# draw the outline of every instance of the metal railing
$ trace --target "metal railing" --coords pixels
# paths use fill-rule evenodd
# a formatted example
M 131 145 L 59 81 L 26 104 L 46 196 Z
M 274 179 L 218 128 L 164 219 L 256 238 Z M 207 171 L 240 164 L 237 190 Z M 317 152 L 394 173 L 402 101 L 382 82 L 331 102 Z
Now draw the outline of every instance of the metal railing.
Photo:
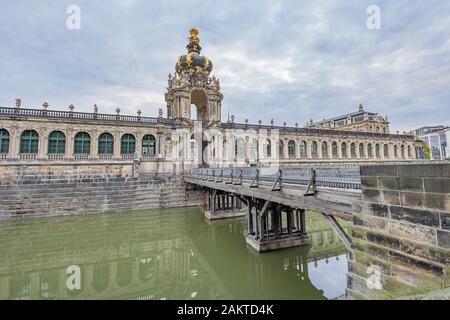
M 46 118 L 69 119 L 99 121 L 105 121 L 124 122 L 131 123 L 154 124 L 158 124 L 175 125 L 177 121 L 163 118 L 158 118 L 135 116 L 123 115 L 105 114 L 81 112 L 62 111 L 39 109 L 16 108 L 0 107 L 0 115 L 4 115 L 12 117 L 31 117 Z
M 382 133 L 370 132 L 362 132 L 346 130 L 324 129 L 317 129 L 298 127 L 279 126 L 265 125 L 243 124 L 228 122 L 222 122 L 222 128 L 227 129 L 254 130 L 277 130 L 281 133 L 299 134 L 303 135 L 320 136 L 339 136 L 348 135 L 356 137 L 367 138 L 400 138 L 413 140 L 415 136 L 411 135 Z
M 328 167 L 324 165 L 316 167 L 308 166 L 291 167 L 282 169 L 274 168 L 255 168 L 257 167 L 208 169 L 203 168 L 193 169 L 187 175 L 194 178 L 218 182 L 231 181 L 238 179 L 249 181 L 253 181 L 256 179 L 259 181 L 271 182 L 280 177 L 285 185 L 287 184 L 307 186 L 314 174 L 316 185 L 322 187 L 349 189 L 361 189 L 360 166 L 358 165 L 347 164 L 347 165 L 336 166 L 330 165 Z

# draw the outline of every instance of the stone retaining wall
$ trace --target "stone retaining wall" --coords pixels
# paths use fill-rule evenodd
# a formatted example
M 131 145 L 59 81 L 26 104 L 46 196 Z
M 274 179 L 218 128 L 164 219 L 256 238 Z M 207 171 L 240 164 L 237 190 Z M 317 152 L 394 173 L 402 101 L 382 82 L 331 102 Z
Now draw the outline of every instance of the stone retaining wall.
M 422 165 L 369 166 L 361 168 L 363 200 L 358 207 L 354 218 L 353 239 L 353 254 L 349 266 L 347 294 L 351 297 L 360 298 L 397 298 L 443 288 L 449 286 L 448 277 L 450 273 L 450 164 L 430 164 Z
M 54 165 L 0 165 L 0 219 L 19 217 L 30 217 L 62 215 L 100 213 L 115 211 L 126 211 L 201 205 L 203 201 L 202 193 L 192 191 L 186 192 L 186 186 L 181 176 L 173 174 L 139 174 L 133 171 L 132 164 L 84 164 Z

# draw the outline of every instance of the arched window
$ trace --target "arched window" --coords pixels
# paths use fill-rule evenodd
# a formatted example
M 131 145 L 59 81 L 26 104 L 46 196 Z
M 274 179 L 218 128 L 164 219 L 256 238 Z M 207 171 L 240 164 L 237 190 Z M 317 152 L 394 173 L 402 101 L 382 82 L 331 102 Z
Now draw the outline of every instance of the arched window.
M 313 141 L 311 144 L 311 157 L 315 159 L 319 158 L 318 157 L 318 145 L 316 141 Z
M 356 158 L 357 156 L 356 149 L 356 145 L 355 143 L 351 143 L 351 158 Z
M 327 142 L 323 142 L 322 145 L 322 158 L 328 158 L 328 147 Z
M 117 263 L 116 282 L 120 287 L 124 287 L 130 284 L 132 277 L 132 261 L 128 260 L 124 260 L 126 261 L 120 261 Z
M 241 138 L 240 138 L 236 140 L 235 147 L 235 156 L 240 159 L 244 158 L 245 156 L 245 143 L 243 139 Z
M 278 148 L 279 158 L 284 158 L 284 144 L 282 140 L 281 139 L 278 143 Z
M 76 134 L 74 141 L 74 154 L 90 154 L 91 139 L 89 134 L 85 132 L 80 132 Z
M 289 140 L 288 146 L 288 150 L 289 158 L 294 158 L 296 157 L 295 142 L 291 140 L 290 142 Z
M 154 136 L 150 134 L 146 135 L 145 135 L 142 140 L 142 151 L 143 155 L 149 155 L 154 156 L 156 153 L 156 140 Z
M 302 141 L 300 144 L 300 157 L 303 158 L 307 158 L 308 154 L 307 153 L 307 145 L 306 141 Z
M 135 153 L 135 137 L 131 134 L 126 134 L 122 136 L 121 141 L 121 154 L 124 155 L 131 155 Z
M 109 282 L 109 264 L 107 263 L 101 263 L 93 266 L 93 277 L 92 284 L 95 291 L 100 292 L 104 291 L 108 286 Z
M 407 148 L 408 152 L 408 158 L 412 158 L 411 147 L 412 146 L 408 146 Z
M 368 149 L 368 157 L 371 158 L 373 157 L 373 150 L 372 145 L 370 142 L 367 147 Z
M 64 154 L 65 152 L 65 143 L 66 141 L 64 133 L 60 131 L 54 131 L 50 133 L 48 140 L 48 154 Z
M 0 129 L 0 154 L 7 154 L 9 153 L 10 135 L 8 131 L 4 129 Z
M 381 154 L 380 145 L 378 144 L 376 144 L 375 150 L 376 154 L 376 158 L 381 158 Z
M 389 152 L 388 145 L 386 144 L 384 144 L 384 157 L 387 158 L 389 157 Z
M 359 157 L 361 158 L 365 158 L 364 144 L 362 143 L 360 143 L 359 146 Z
M 336 142 L 333 142 L 332 145 L 332 157 L 334 158 L 338 158 L 338 146 Z
M 256 160 L 258 157 L 258 140 L 256 139 L 252 139 L 250 146 L 250 156 L 252 160 Z
M 20 149 L 20 153 L 23 154 L 37 154 L 38 152 L 39 140 L 39 136 L 37 132 L 33 130 L 28 130 L 23 132 L 21 136 Z
M 266 140 L 266 142 L 264 150 L 264 156 L 267 158 L 271 157 L 271 142 L 270 140 Z
M 57 297 L 58 291 L 58 280 L 59 276 L 58 275 L 58 271 L 54 270 L 46 270 L 48 271 L 43 271 L 41 275 L 40 276 L 40 298 L 44 299 L 45 300 L 55 299 Z
M 108 155 L 112 155 L 114 150 L 114 138 L 112 134 L 108 133 L 102 133 L 99 138 L 98 143 L 98 154 L 101 155 L 106 154 Z
M 341 145 L 341 150 L 342 158 L 347 158 L 347 145 L 344 141 Z
M 143 258 L 139 259 L 139 279 L 142 281 L 147 281 L 152 279 L 155 273 L 155 263 L 153 259 L 154 258 Z
M 394 147 L 394 156 L 397 160 L 398 156 L 398 147 L 396 144 Z
M 405 147 L 403 144 L 401 147 L 401 158 L 404 159 L 405 159 Z

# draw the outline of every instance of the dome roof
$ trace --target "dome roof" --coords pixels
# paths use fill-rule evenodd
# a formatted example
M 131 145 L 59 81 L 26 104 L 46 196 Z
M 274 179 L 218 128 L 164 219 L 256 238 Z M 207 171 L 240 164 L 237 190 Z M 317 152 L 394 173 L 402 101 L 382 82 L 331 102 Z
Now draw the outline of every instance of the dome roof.
M 179 57 L 177 63 L 175 67 L 176 71 L 180 75 L 185 72 L 191 73 L 192 72 L 205 74 L 209 75 L 213 68 L 212 62 L 205 56 L 200 55 L 201 50 L 200 41 L 198 37 L 198 30 L 195 28 L 191 28 L 190 33 L 189 42 L 187 46 L 188 53 Z

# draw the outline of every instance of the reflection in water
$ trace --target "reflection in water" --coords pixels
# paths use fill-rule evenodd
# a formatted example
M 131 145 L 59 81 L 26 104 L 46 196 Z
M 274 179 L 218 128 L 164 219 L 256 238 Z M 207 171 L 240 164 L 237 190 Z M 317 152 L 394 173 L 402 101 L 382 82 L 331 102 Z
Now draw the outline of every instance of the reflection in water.
M 310 235 L 311 245 L 266 253 L 258 254 L 245 244 L 246 218 L 206 222 L 200 208 L 185 208 L 120 214 L 65 217 L 41 219 L 5 221 L 0 222 L 0 299 L 318 299 L 333 298 L 344 294 L 346 285 L 347 255 L 345 249 L 324 219 L 318 214 L 307 214 L 307 229 Z

